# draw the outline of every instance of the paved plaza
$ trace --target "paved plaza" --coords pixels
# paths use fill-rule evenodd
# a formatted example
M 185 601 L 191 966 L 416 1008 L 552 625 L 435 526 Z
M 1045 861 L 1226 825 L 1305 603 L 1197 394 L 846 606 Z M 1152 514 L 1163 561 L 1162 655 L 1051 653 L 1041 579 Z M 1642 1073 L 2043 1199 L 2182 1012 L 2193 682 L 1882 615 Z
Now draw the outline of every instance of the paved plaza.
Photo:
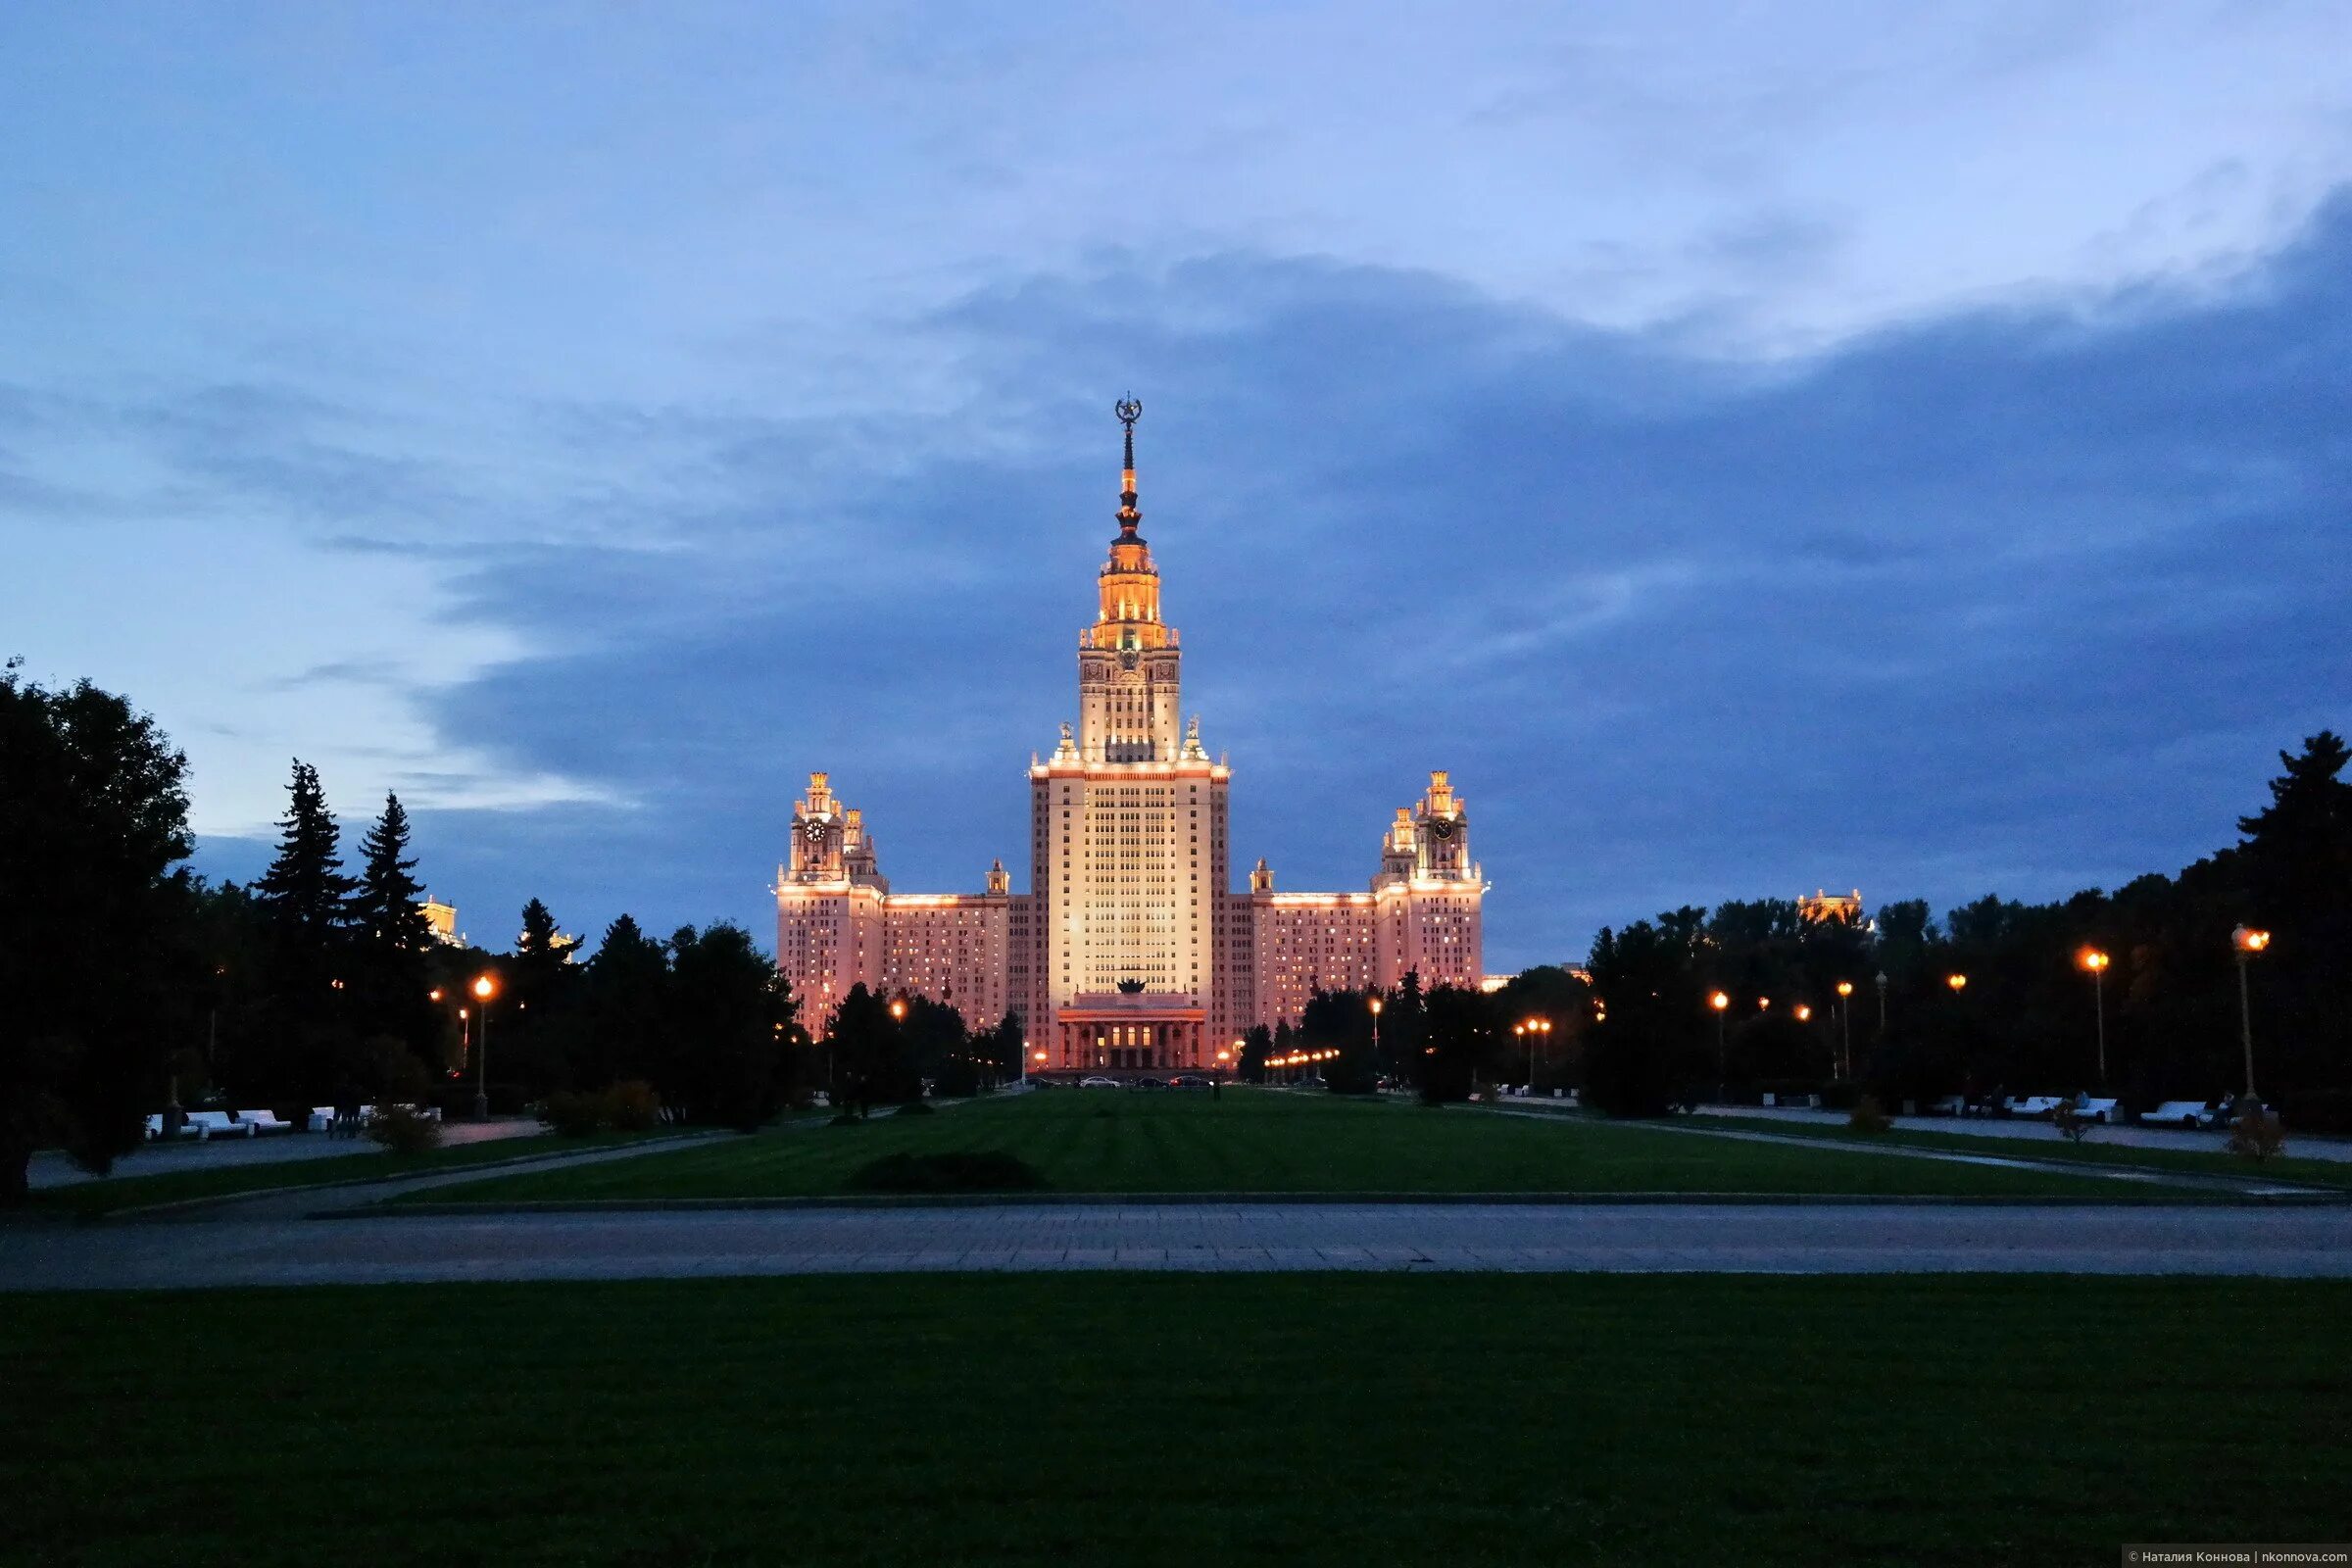
M 0 1290 L 690 1277 L 949 1270 L 1337 1270 L 1866 1273 L 1953 1271 L 2352 1277 L 2352 1206 L 2141 1206 L 1871 1203 L 1484 1204 L 1226 1203 L 858 1207 L 304 1218 L 283 1200 L 184 1220 L 18 1227 L 0 1236 Z
M 126 1178 L 296 1161 L 330 1159 L 348 1155 L 382 1152 L 378 1145 L 363 1137 L 332 1137 L 322 1133 L 304 1132 L 149 1144 L 117 1161 L 112 1174 Z M 454 1119 L 443 1124 L 441 1143 L 446 1147 L 545 1136 L 547 1130 L 535 1117 L 510 1117 L 481 1122 Z M 33 1190 L 54 1189 L 101 1179 L 84 1170 L 59 1150 L 36 1151 L 28 1166 L 28 1183 Z M 321 1171 L 319 1180 L 332 1179 L 332 1172 Z

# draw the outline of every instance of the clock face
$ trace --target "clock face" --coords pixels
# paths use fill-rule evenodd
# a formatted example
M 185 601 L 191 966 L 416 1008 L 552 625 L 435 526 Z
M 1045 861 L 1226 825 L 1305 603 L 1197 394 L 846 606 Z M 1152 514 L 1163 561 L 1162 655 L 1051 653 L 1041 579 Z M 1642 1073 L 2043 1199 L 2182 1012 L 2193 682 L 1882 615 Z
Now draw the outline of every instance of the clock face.
M 1439 840 L 1449 840 L 1457 830 L 1458 825 L 1454 819 L 1440 817 L 1433 818 L 1430 825 L 1433 833 Z
M 809 842 L 813 845 L 822 842 L 825 832 L 825 822 L 815 819 L 810 819 L 805 823 L 803 831 Z

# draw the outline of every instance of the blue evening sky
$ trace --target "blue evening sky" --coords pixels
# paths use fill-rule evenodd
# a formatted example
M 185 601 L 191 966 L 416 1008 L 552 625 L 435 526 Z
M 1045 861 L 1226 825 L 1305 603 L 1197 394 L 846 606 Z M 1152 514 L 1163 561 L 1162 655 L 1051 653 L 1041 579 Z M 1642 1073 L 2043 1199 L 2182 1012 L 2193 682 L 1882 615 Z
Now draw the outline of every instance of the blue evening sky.
M 2324 3 L 1028 6 L 20 4 L 0 11 L 0 655 L 130 693 L 188 749 L 204 868 L 242 878 L 264 862 L 290 758 L 317 762 L 352 839 L 390 787 L 416 811 L 423 872 L 476 939 L 502 946 L 530 895 L 590 936 L 625 908 L 652 929 L 731 916 L 763 933 L 792 797 L 813 767 L 865 809 L 899 888 L 972 889 L 993 855 L 1021 867 L 1028 758 L 1074 710 L 1074 647 L 1115 507 L 1116 395 L 1142 396 L 1143 505 L 1207 743 L 1235 763 L 1235 876 L 1263 853 L 1288 888 L 1361 887 L 1387 816 L 1442 765 L 1465 793 L 1488 875 L 1491 968 L 1582 956 L 1595 928 L 1675 905 L 1859 886 L 1868 898 L 2051 897 L 2179 865 L 2230 840 L 2284 747 L 2352 713 L 2352 8 Z

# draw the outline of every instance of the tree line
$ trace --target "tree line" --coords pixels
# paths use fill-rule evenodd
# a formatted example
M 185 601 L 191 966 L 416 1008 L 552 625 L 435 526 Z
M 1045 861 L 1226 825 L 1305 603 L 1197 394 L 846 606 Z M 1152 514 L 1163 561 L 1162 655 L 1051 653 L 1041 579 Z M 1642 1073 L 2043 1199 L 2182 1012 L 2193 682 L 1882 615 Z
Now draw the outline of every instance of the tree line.
M 2225 1101 L 2245 1089 L 2244 1037 L 2252 1036 L 2257 1093 L 2304 1130 L 2352 1130 L 2352 791 L 2344 740 L 2324 730 L 2281 758 L 2268 803 L 2238 820 L 2239 840 L 2183 869 L 2035 906 L 1986 896 L 1936 918 L 1924 900 L 1891 901 L 1865 912 L 1772 899 L 1682 907 L 1598 932 L 1584 964 L 1533 967 L 1492 995 L 1407 983 L 1381 995 L 1377 1030 L 1369 992 L 1325 992 L 1310 999 L 1298 1021 L 1246 1037 L 1244 1077 L 1299 1053 L 1333 1053 L 1308 1069 L 1335 1090 L 1357 1091 L 1384 1075 L 1438 1099 L 1465 1097 L 1483 1082 L 1576 1090 L 1602 1108 L 1643 1115 L 1717 1097 L 1753 1102 L 1764 1094 L 1817 1094 L 1837 1105 L 1874 1095 L 1886 1106 L 2024 1093 L 2106 1093 L 2138 1109 L 2168 1100 Z M 2241 956 L 2231 934 L 2242 927 L 2271 934 L 2267 947 Z

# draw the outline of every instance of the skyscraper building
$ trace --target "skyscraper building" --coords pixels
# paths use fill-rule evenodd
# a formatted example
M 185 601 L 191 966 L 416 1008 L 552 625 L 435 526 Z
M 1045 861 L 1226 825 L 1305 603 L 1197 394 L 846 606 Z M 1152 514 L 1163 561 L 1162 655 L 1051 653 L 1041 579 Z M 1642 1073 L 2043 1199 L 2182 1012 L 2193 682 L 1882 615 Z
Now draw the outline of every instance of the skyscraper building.
M 1241 892 L 1229 882 L 1229 765 L 1203 748 L 1199 718 L 1182 715 L 1180 636 L 1162 617 L 1159 571 L 1142 531 L 1133 439 L 1141 403 L 1119 403 L 1125 449 L 1116 533 L 1098 576 L 1097 616 L 1079 635 L 1079 715 L 1030 766 L 1029 892 L 1015 895 L 1001 858 L 978 894 L 894 894 L 860 811 L 844 805 L 820 771 L 795 804 L 789 858 L 777 873 L 777 956 L 814 1035 L 853 986 L 927 996 L 956 1005 L 975 1027 L 1018 1014 L 1037 1073 L 1128 1075 L 1220 1067 L 1250 1026 L 1297 1020 L 1314 991 L 1388 988 L 1416 973 L 1424 987 L 1481 981 L 1483 874 L 1470 854 L 1467 808 L 1443 770 L 1381 833 L 1378 870 L 1362 893 L 1279 893 L 1263 858 Z

